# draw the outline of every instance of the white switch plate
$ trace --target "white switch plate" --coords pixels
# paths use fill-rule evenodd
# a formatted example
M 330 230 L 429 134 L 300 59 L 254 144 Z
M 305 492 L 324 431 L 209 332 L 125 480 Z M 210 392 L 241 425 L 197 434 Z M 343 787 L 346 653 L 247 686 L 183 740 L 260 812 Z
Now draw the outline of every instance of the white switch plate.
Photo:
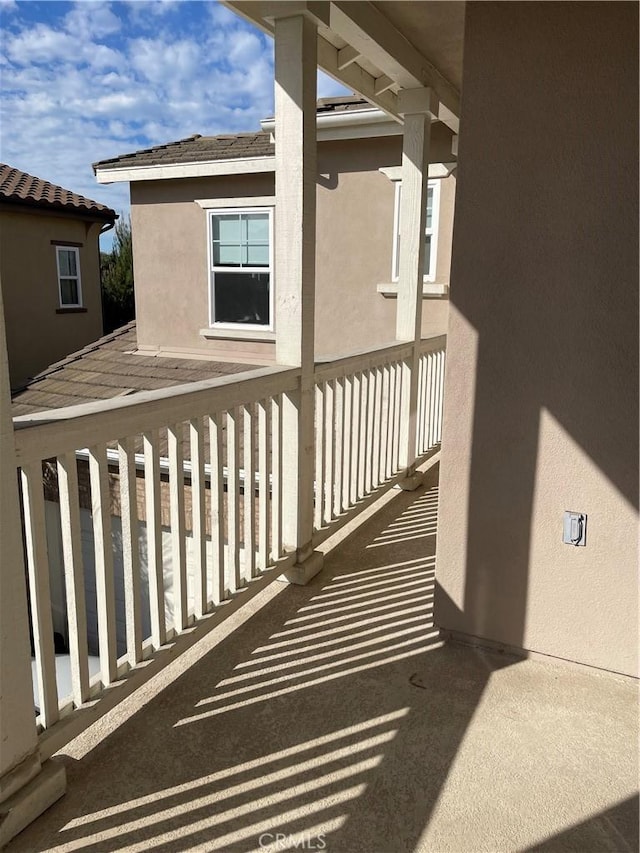
M 586 535 L 587 515 L 584 513 L 569 511 L 565 511 L 563 523 L 563 543 L 578 546 L 586 546 Z

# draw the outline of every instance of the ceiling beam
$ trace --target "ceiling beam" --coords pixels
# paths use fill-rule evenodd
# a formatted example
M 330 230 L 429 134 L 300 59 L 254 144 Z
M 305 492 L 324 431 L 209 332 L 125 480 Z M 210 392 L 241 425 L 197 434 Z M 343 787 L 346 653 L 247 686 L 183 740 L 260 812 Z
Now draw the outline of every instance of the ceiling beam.
M 338 0 L 330 5 L 330 28 L 402 88 L 429 87 L 435 92 L 441 105 L 438 118 L 457 133 L 460 110 L 460 93 L 429 60 L 420 53 L 402 33 L 372 3 L 365 0 Z
M 459 127 L 460 96 L 457 90 L 408 40 L 372 3 L 357 0 L 347 2 L 330 2 L 329 28 L 347 42 L 347 46 L 339 50 L 320 35 L 318 39 L 318 64 L 321 69 L 374 104 L 397 121 L 402 121 L 397 106 L 397 96 L 388 88 L 395 84 L 407 89 L 428 87 L 433 90 L 439 101 L 438 118 L 457 134 Z M 264 16 L 273 11 L 275 5 L 247 0 L 222 0 L 223 4 L 264 31 L 273 35 L 273 22 Z M 359 56 L 367 59 L 383 73 L 375 77 L 363 69 L 356 60 Z M 316 4 L 291 4 L 311 7 Z

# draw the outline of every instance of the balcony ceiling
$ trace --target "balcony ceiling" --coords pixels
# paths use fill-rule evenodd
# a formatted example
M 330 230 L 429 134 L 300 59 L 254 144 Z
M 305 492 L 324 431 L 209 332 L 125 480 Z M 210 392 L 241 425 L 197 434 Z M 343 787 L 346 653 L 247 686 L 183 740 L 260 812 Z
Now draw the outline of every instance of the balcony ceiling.
M 387 1 L 372 4 L 410 41 L 417 50 L 431 62 L 456 89 L 461 90 L 462 77 L 464 21 L 465 15 L 465 2 L 419 1 L 415 2 L 391 2 Z

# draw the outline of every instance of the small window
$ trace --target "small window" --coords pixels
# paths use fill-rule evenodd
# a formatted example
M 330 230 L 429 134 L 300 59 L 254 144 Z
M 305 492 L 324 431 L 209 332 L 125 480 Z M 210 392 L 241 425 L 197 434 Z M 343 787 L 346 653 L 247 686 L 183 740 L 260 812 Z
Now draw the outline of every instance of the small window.
M 82 307 L 82 301 L 79 254 L 77 248 L 57 246 L 56 248 L 59 294 L 59 303 L 61 307 Z
M 243 327 L 267 330 L 272 328 L 272 302 L 273 292 L 272 269 L 272 210 L 254 208 L 249 210 L 230 209 L 211 211 L 209 215 L 210 301 L 210 325 L 231 328 Z
M 425 224 L 425 242 L 423 280 L 432 282 L 436 279 L 437 241 L 440 183 L 439 181 L 429 181 L 427 192 L 427 204 Z M 392 273 L 393 281 L 398 281 L 399 275 L 400 231 L 400 222 L 401 184 L 398 180 L 396 187 L 394 223 L 394 243 L 393 248 Z

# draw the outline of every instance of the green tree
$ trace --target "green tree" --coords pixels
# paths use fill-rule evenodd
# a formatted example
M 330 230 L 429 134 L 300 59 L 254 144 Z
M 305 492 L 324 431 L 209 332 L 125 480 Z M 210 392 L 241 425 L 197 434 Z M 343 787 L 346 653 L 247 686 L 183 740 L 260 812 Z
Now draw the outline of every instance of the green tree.
M 108 253 L 101 253 L 101 276 L 104 334 L 108 333 L 134 319 L 135 313 L 131 226 L 129 217 L 122 216 L 116 223 L 112 251 Z

